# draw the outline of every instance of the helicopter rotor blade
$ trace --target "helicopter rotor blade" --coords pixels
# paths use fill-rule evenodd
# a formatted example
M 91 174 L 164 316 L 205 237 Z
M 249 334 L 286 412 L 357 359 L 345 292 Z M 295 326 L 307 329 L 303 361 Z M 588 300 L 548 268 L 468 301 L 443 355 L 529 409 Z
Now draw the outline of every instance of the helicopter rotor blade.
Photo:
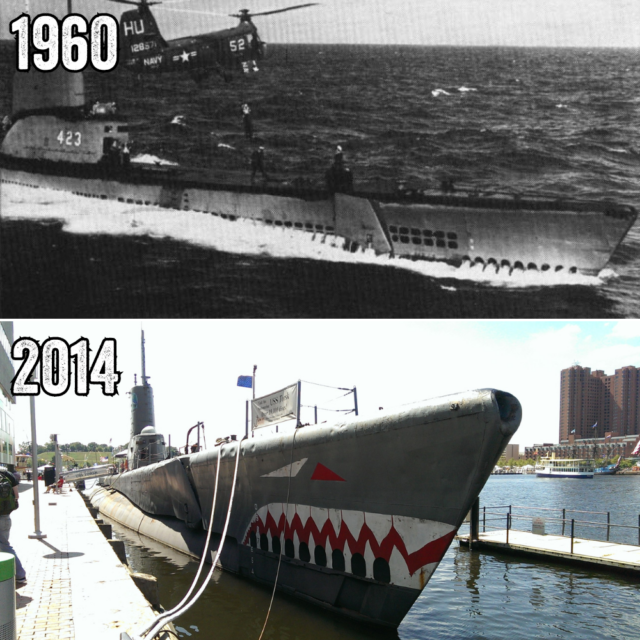
M 220 17 L 228 17 L 228 14 L 225 14 L 208 11 L 202 11 L 187 9 L 174 8 L 166 6 L 170 2 L 165 2 L 162 7 L 159 8 L 160 10 L 180 13 L 184 13 L 200 15 Z M 120 1 L 118 0 L 111 0 L 114 1 Z
M 256 13 L 251 13 L 245 9 L 246 13 L 234 14 L 230 14 L 230 17 L 242 18 L 243 16 L 247 16 L 252 17 L 269 15 L 281 13 L 304 8 L 314 6 L 316 6 L 320 3 L 308 3 L 304 4 L 292 6 L 286 8 Z
M 233 17 L 237 18 L 261 16 L 285 12 L 318 5 L 321 3 L 308 3 L 271 11 L 263 12 L 252 14 L 247 10 L 240 14 L 225 14 L 209 11 L 201 11 L 188 9 L 174 8 L 165 5 L 181 2 L 184 0 L 166 0 L 165 3 L 158 2 L 148 3 L 146 4 L 162 4 L 160 10 L 165 11 L 219 17 Z M 132 0 L 110 0 L 113 2 L 117 2 L 129 4 L 140 4 Z
M 109 0 L 115 3 L 132 5 L 137 6 L 152 6 L 162 4 L 161 2 L 150 2 L 146 0 L 142 0 L 138 1 L 134 0 Z

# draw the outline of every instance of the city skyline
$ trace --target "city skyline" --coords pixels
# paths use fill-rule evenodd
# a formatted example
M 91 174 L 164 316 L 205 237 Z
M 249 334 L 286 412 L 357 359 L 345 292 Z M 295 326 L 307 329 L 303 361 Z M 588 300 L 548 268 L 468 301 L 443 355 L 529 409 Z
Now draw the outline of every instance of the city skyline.
M 314 7 L 289 13 L 260 17 L 257 24 L 265 41 L 288 43 L 406 44 L 411 45 L 585 47 L 640 47 L 640 34 L 636 26 L 640 21 L 640 6 L 628 0 L 566 0 L 562 3 L 545 0 L 463 0 L 412 0 L 399 4 L 393 0 L 352 0 L 348 3 L 326 0 Z M 208 0 L 168 0 L 152 8 L 165 37 L 174 38 L 227 28 L 235 23 L 228 15 L 239 11 L 237 0 L 219 0 L 213 4 Z M 118 17 L 123 11 L 132 8 L 101 0 L 73 0 L 74 11 L 90 16 L 97 12 L 110 13 Z M 0 24 L 4 24 L 4 32 L 0 38 L 10 38 L 7 24 L 25 9 L 25 0 L 4 0 L 0 9 Z M 29 0 L 29 8 L 33 15 L 48 11 L 61 15 L 66 12 L 67 0 Z M 284 0 L 255 0 L 250 8 L 257 13 L 266 10 L 279 9 L 296 3 Z
M 105 337 L 115 337 L 118 345 L 118 369 L 123 372 L 118 396 L 103 397 L 94 386 L 88 396 L 36 397 L 36 413 L 39 443 L 45 443 L 51 433 L 58 433 L 62 444 L 76 441 L 123 444 L 129 439 L 130 412 L 128 390 L 133 386 L 134 374 L 140 375 L 140 327 L 144 328 L 147 344 L 146 370 L 155 392 L 157 429 L 180 445 L 188 428 L 202 420 L 207 425 L 207 439 L 244 433 L 245 403 L 252 391 L 236 386 L 238 376 L 251 374 L 253 364 L 257 364 L 257 396 L 272 392 L 303 379 L 303 422 L 313 421 L 313 403 L 332 410 L 320 413 L 319 421 L 341 419 L 337 409 L 350 409 L 354 400 L 343 391 L 314 386 L 310 382 L 344 388 L 357 386 L 360 414 L 368 414 L 424 399 L 471 389 L 493 387 L 515 394 L 524 406 L 523 424 L 512 441 L 523 449 L 526 445 L 557 440 L 560 396 L 557 373 L 575 360 L 596 362 L 605 370 L 631 361 L 640 364 L 640 321 L 607 322 L 319 321 L 154 321 L 15 321 L 15 340 L 26 335 L 40 342 L 51 336 L 64 337 L 69 343 L 86 336 L 95 351 Z M 19 397 L 13 414 L 16 421 L 16 444 L 29 439 L 29 400 Z
M 570 434 L 578 438 L 603 438 L 607 432 L 616 437 L 640 433 L 640 369 L 631 365 L 626 365 L 616 368 L 615 373 L 608 376 L 602 369 L 574 365 L 561 371 L 561 398 L 559 436 L 559 442 L 568 441 Z

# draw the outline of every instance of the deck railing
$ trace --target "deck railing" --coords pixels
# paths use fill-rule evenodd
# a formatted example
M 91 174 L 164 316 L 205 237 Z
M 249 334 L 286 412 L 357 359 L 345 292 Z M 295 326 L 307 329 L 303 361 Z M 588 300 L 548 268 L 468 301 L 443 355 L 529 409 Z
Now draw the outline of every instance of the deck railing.
M 506 531 L 506 541 L 508 545 L 510 531 L 523 531 L 544 534 L 558 535 L 571 538 L 571 553 L 573 553 L 574 538 L 592 540 L 611 541 L 640 547 L 640 514 L 636 525 L 612 523 L 611 512 L 590 511 L 573 509 L 558 509 L 512 505 L 500 505 L 498 506 L 483 506 L 478 510 L 476 531 L 484 533 L 493 530 Z M 586 514 L 590 519 L 580 519 L 573 517 L 567 517 L 567 514 Z M 603 515 L 601 522 L 596 518 Z

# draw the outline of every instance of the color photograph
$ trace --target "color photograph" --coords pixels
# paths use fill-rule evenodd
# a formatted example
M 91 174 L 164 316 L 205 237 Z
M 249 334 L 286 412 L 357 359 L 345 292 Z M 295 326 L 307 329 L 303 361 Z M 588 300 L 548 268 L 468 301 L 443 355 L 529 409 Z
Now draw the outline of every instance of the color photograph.
M 102 638 L 260 638 L 429 640 L 455 638 L 515 638 L 526 625 L 526 638 L 636 638 L 640 561 L 640 324 L 636 321 L 221 321 L 14 321 L 0 323 L 0 489 L 14 487 L 18 502 L 0 492 L 0 621 L 17 629 L 16 640 Z

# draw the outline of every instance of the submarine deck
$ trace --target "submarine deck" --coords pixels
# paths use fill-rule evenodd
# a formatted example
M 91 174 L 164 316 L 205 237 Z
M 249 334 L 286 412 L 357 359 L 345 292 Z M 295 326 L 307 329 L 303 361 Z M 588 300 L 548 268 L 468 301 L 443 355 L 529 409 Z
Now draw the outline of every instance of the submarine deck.
M 132 162 L 128 167 L 112 167 L 105 164 L 91 165 L 14 158 L 0 152 L 0 168 L 4 168 L 49 175 L 93 179 L 116 180 L 131 184 L 142 184 L 253 194 L 265 194 L 313 201 L 326 200 L 331 194 L 317 177 L 299 176 L 293 178 L 270 172 L 270 180 L 251 184 L 249 171 L 241 173 L 236 170 L 215 169 L 211 170 L 173 165 L 157 165 Z M 357 181 L 355 190 L 348 195 L 372 201 L 402 205 L 425 205 L 512 211 L 552 211 L 568 213 L 597 212 L 615 218 L 635 218 L 639 212 L 632 206 L 607 200 L 595 201 L 541 195 L 458 189 L 451 193 L 411 185 L 401 188 L 382 181 Z

